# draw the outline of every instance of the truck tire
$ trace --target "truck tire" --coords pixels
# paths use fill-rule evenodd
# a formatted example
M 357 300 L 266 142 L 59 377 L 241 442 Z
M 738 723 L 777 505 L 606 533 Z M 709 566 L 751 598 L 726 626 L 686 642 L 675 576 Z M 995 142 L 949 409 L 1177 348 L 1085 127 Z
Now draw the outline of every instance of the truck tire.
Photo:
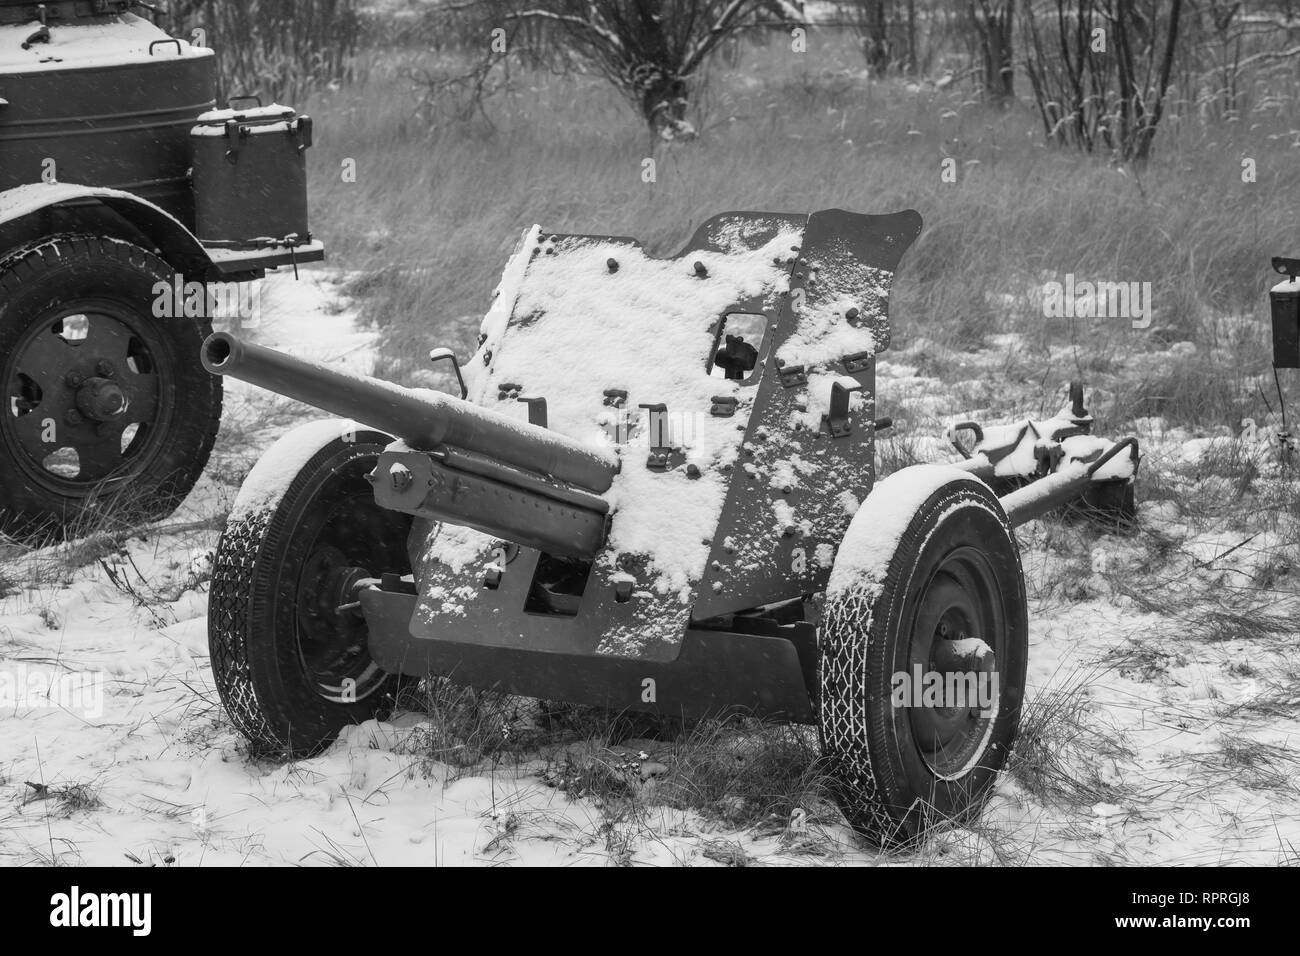
M 0 262 L 0 489 L 0 532 L 17 536 L 79 533 L 94 524 L 94 516 L 111 509 L 129 522 L 155 520 L 172 512 L 190 491 L 205 466 L 217 432 L 222 406 L 222 382 L 204 371 L 198 359 L 199 347 L 211 330 L 209 318 L 155 318 L 156 284 L 173 282 L 173 269 L 149 251 L 122 241 L 86 235 L 54 236 L 13 253 Z
M 910 844 L 938 821 L 960 819 L 977 810 L 1010 752 L 1019 721 L 1027 661 L 1027 600 L 1018 547 L 996 496 L 984 483 L 951 467 L 921 465 L 901 470 L 876 488 L 855 515 L 834 563 L 819 631 L 819 726 L 822 748 L 842 810 L 851 826 L 876 844 L 888 847 Z M 941 677 L 941 697 L 925 699 L 927 674 Z
M 390 437 L 346 422 L 328 421 L 303 425 L 282 438 L 255 466 L 235 503 L 218 545 L 209 600 L 208 633 L 213 677 L 227 713 L 257 755 L 284 759 L 308 756 L 326 747 L 345 726 L 388 715 L 400 689 L 400 679 L 382 672 L 368 655 L 366 622 L 358 611 L 337 609 L 356 600 L 355 582 L 387 573 L 409 574 L 407 543 L 412 517 L 378 507 L 367 478 Z

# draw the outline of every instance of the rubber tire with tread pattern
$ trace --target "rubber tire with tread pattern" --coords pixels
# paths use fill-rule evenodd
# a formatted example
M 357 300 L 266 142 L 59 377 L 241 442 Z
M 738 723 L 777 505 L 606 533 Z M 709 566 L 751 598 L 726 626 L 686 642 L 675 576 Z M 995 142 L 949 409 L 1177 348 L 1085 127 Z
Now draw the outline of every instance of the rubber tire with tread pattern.
M 198 357 L 201 343 L 211 331 L 209 318 L 155 319 L 152 310 L 157 282 L 172 283 L 175 271 L 157 256 L 130 243 L 87 235 L 54 236 L 14 251 L 0 262 L 0 364 L 40 316 L 62 308 L 62 304 L 88 299 L 111 300 L 137 314 L 158 333 L 165 354 L 158 358 L 169 365 L 173 388 L 160 399 L 172 417 L 165 439 L 161 439 L 148 460 L 142 462 L 121 496 L 130 520 L 147 521 L 166 517 L 184 500 L 203 471 L 216 438 L 222 410 L 222 384 L 203 369 Z M 63 531 L 78 524 L 87 508 L 96 503 L 95 489 L 87 488 L 85 494 L 61 494 L 52 489 L 37 487 L 12 460 L 0 460 L 0 531 L 17 537 Z M 0 459 L 22 453 L 0 445 Z
M 997 497 L 983 482 L 967 479 L 948 482 L 930 495 L 914 512 L 888 563 L 884 583 L 860 582 L 827 596 L 819 630 L 819 686 L 818 719 L 823 756 L 835 786 L 836 798 L 852 828 L 884 848 L 910 845 L 937 821 L 962 819 L 978 811 L 1014 743 L 1023 699 L 1028 649 L 1027 599 L 1018 546 Z M 892 675 L 908 669 L 912 634 L 903 632 L 945 556 L 960 550 L 982 552 L 998 582 L 998 593 L 981 597 L 996 604 L 1005 626 L 991 644 L 998 651 L 999 707 L 978 758 L 964 775 L 950 780 L 934 774 L 913 738 L 907 709 L 893 706 Z M 864 502 L 861 534 L 870 537 L 872 524 Z
M 369 484 L 357 477 L 372 470 L 380 452 L 393 440 L 382 433 L 360 428 L 350 440 L 338 437 L 318 449 L 276 496 L 261 507 L 230 518 L 218 543 L 209 599 L 208 632 L 213 677 L 227 713 L 257 756 L 288 759 L 310 756 L 328 747 L 343 727 L 388 716 L 406 679 L 388 674 L 377 689 L 351 704 L 331 701 L 322 696 L 302 666 L 298 648 L 298 601 L 303 567 L 312 542 L 304 540 L 305 517 L 331 487 L 330 483 L 349 482 L 347 494 L 369 510 L 364 517 L 391 533 L 382 536 L 394 549 L 388 560 L 405 562 L 411 517 L 382 509 L 374 503 Z M 385 572 L 409 573 L 409 566 L 368 567 L 375 577 Z M 360 561 L 373 556 L 351 555 Z

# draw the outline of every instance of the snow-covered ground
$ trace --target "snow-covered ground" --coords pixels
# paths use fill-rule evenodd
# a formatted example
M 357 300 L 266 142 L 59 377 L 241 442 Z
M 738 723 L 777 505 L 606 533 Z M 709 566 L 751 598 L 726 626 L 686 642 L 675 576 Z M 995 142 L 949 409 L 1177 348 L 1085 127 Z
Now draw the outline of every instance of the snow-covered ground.
M 817 823 L 815 841 L 797 824 L 736 831 L 713 815 L 661 807 L 654 790 L 671 784 L 676 767 L 669 744 L 633 740 L 620 750 L 638 813 L 613 820 L 597 800 L 555 786 L 556 753 L 543 747 L 515 759 L 442 762 L 429 754 L 429 717 L 417 712 L 354 728 L 320 757 L 287 765 L 252 760 L 220 709 L 207 662 L 206 578 L 218 522 L 259 451 L 307 411 L 229 382 L 226 424 L 211 468 L 182 511 L 143 537 L 91 536 L 84 545 L 0 555 L 0 863 L 144 865 L 285 864 L 633 864 L 1001 862 L 1082 863 L 1274 863 L 1297 860 L 1300 843 L 1300 625 L 1287 549 L 1297 541 L 1294 483 L 1283 478 L 1275 451 L 1252 436 L 1192 435 L 1147 422 L 1143 478 L 1158 475 L 1162 500 L 1144 504 L 1142 533 L 1119 539 L 1046 521 L 1020 530 L 1031 597 L 1030 701 L 1017 772 L 1005 776 L 979 822 L 936 835 L 917 853 L 886 856 L 861 846 L 835 821 Z M 322 271 L 269 279 L 248 334 L 261 343 L 366 372 L 373 359 L 373 334 L 357 328 L 336 274 Z M 940 421 L 959 415 L 979 416 L 979 382 L 1001 373 L 1005 342 L 971 358 L 969 382 L 941 382 L 921 372 L 925 343 L 888 355 L 879 372 L 881 410 L 902 409 L 895 446 L 881 453 L 950 461 Z M 1247 459 L 1248 489 L 1226 464 Z M 37 692 L 53 678 L 60 681 L 54 704 Z M 1240 507 L 1206 511 L 1206 499 Z

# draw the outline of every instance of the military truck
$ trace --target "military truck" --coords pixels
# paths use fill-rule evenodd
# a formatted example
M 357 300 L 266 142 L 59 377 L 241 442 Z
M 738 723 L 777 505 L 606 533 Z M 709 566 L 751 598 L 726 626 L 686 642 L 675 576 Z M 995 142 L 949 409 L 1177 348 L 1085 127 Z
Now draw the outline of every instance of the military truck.
M 33 535 L 83 527 L 86 514 L 113 505 L 144 521 L 167 515 L 186 497 L 203 469 L 215 439 L 222 406 L 222 383 L 201 368 L 198 349 L 211 328 L 215 289 L 262 278 L 268 270 L 321 260 L 325 250 L 308 230 L 304 155 L 312 143 L 312 121 L 289 108 L 239 96 L 218 110 L 214 52 L 161 30 L 146 4 L 125 0 L 0 1 L 0 534 Z

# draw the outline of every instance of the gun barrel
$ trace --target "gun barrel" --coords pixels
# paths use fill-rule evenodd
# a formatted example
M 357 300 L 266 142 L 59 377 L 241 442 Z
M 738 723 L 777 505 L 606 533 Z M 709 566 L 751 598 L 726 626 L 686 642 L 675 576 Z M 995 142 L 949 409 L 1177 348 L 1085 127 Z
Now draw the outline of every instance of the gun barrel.
M 427 450 L 446 444 L 475 452 L 520 468 L 530 470 L 599 494 L 609 488 L 618 469 L 617 460 L 558 433 L 438 392 L 420 392 L 377 379 L 345 373 L 268 348 L 245 342 L 227 333 L 214 333 L 202 344 L 201 357 L 204 368 L 213 374 L 236 378 L 399 437 L 415 448 Z

